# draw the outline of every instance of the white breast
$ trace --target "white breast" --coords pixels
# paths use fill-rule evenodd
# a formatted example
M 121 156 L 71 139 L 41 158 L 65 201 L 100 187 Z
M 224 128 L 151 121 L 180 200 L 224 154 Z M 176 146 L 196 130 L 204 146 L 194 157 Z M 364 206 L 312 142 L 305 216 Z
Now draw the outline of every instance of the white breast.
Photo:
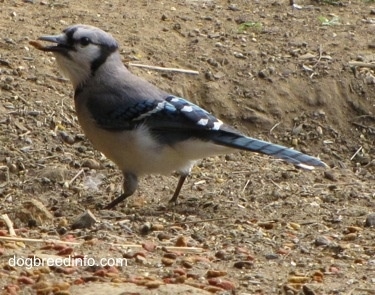
M 172 146 L 168 145 L 162 145 L 152 137 L 146 127 L 141 125 L 137 129 L 129 131 L 107 131 L 97 127 L 93 121 L 84 110 L 77 108 L 78 118 L 86 136 L 98 150 L 115 163 L 123 171 L 131 172 L 137 175 L 158 173 L 156 174 L 167 174 L 176 171 L 188 173 L 196 160 L 213 155 L 230 152 L 231 149 L 208 142 L 192 139 L 186 140 L 178 143 Z

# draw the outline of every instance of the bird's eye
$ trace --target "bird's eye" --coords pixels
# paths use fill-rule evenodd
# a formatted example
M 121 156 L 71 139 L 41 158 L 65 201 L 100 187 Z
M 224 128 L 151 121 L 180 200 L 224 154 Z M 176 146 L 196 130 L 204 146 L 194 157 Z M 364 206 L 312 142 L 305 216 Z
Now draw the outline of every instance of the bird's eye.
M 80 45 L 82 46 L 86 46 L 90 44 L 91 42 L 91 40 L 87 37 L 82 37 L 80 40 Z

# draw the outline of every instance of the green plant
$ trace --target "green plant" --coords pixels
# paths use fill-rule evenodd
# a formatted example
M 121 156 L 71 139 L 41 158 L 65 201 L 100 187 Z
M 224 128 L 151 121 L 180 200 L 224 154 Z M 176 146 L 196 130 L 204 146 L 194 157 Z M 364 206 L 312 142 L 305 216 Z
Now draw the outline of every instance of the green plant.
M 245 22 L 239 25 L 238 31 L 239 33 L 243 33 L 245 31 L 249 29 L 257 30 L 261 30 L 262 28 L 262 24 L 259 22 Z
M 319 16 L 318 19 L 321 23 L 321 25 L 326 26 L 340 25 L 339 18 L 336 16 L 334 17 L 330 20 L 327 18 L 323 16 Z

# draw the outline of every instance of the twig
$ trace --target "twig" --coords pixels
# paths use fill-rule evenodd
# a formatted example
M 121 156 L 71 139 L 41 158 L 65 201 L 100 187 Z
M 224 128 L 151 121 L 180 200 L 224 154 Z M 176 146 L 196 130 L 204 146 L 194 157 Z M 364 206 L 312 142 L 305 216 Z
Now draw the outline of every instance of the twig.
M 362 146 L 360 146 L 360 147 L 353 155 L 350 159 L 351 162 L 357 154 L 362 150 Z
M 335 183 L 334 182 L 334 186 L 341 187 L 339 186 L 355 185 L 362 185 L 361 183 L 351 182 L 343 182 L 339 183 Z M 326 183 L 328 184 L 323 183 L 319 183 L 317 184 L 313 184 L 314 189 L 316 187 L 321 187 L 332 186 L 333 184 L 331 183 Z
M 276 127 L 282 123 L 280 122 L 276 123 L 270 130 L 269 133 L 271 134 Z
M 1 215 L 2 220 L 3 219 L 7 226 L 9 231 L 9 235 L 12 237 L 16 236 L 15 230 L 14 230 L 12 221 L 10 219 L 7 214 L 2 214 L 4 215 Z
M 363 125 L 359 123 L 354 122 L 350 122 L 354 125 L 362 128 L 371 130 L 371 132 L 375 132 L 375 128 L 368 126 Z
M 0 240 L 6 241 L 25 242 L 47 243 L 65 244 L 70 245 L 82 245 L 85 243 L 81 242 L 71 242 L 52 239 L 48 240 L 49 239 L 38 239 L 28 238 L 12 237 L 8 237 L 0 236 Z M 165 246 L 157 246 L 156 249 L 165 249 L 169 251 L 173 251 L 177 250 L 183 252 L 190 252 L 195 253 L 204 251 L 203 250 L 203 248 L 193 247 L 185 247 Z M 105 244 L 113 246 L 117 246 L 125 248 L 143 248 L 143 246 L 138 244 L 123 244 L 105 243 Z
M 369 63 L 354 61 L 349 61 L 349 66 L 357 66 L 362 67 L 375 68 L 375 63 Z
M 84 171 L 84 169 L 82 169 L 69 181 L 69 185 L 71 185 Z
M 248 179 L 245 184 L 241 192 L 242 195 L 248 186 L 250 182 L 250 179 Z
M 67 79 L 63 77 L 59 77 L 48 74 L 46 74 L 46 77 L 53 79 L 59 82 L 69 82 L 69 79 Z
M 187 74 L 198 75 L 199 73 L 198 71 L 182 69 L 174 68 L 167 68 L 155 66 L 144 65 L 142 64 L 128 63 L 129 66 L 133 66 L 138 67 L 150 69 L 163 71 L 167 71 L 183 73 Z
M 28 238 L 14 237 L 4 236 L 0 236 L 0 240 L 8 241 L 23 242 L 29 242 L 44 243 L 42 242 L 49 243 L 56 243 L 74 245 L 80 245 L 83 243 L 77 242 L 71 242 L 58 240 L 52 239 L 38 239 Z
M 312 67 L 313 68 L 314 68 L 320 63 L 322 56 L 322 50 L 323 52 L 322 47 L 322 46 L 320 43 L 319 48 L 319 57 L 317 61 Z
M 375 116 L 371 115 L 358 115 L 360 116 L 356 116 L 354 119 L 369 118 L 375 120 Z
M 194 253 L 203 252 L 203 248 L 195 247 L 187 247 L 167 246 L 157 246 L 156 249 L 158 250 L 162 250 L 164 249 L 168 251 L 178 251 L 188 253 Z M 117 246 L 123 248 L 143 248 L 143 246 L 138 244 L 121 244 L 109 243 L 105 243 L 112 246 Z
M 272 180 L 271 181 L 277 188 L 281 189 L 283 188 Z
M 355 288 L 351 290 L 346 294 L 349 295 L 353 294 L 354 291 L 368 292 L 368 294 L 375 294 L 375 291 L 373 289 L 361 288 Z
M 178 222 L 172 224 L 168 224 L 165 226 L 172 226 L 184 224 L 191 224 L 200 223 L 216 221 L 225 220 L 229 218 L 227 217 L 224 217 L 220 218 L 206 219 L 194 221 Z

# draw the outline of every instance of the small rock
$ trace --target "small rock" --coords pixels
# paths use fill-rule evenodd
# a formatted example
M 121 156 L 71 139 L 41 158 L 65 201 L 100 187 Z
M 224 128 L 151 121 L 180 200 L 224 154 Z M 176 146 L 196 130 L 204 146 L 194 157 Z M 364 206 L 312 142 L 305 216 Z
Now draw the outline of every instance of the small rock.
M 234 52 L 233 55 L 237 58 L 243 59 L 247 59 L 247 57 L 243 54 L 239 52 Z
M 221 250 L 219 250 L 219 251 L 215 253 L 215 257 L 222 260 L 225 260 L 227 256 L 225 251 Z
M 155 223 L 157 224 L 152 224 L 151 229 L 154 231 L 160 231 L 164 229 L 164 225 L 163 224 Z
M 214 270 L 208 270 L 206 274 L 206 277 L 209 278 L 214 278 L 227 275 L 227 272 L 226 271 Z
M 365 226 L 368 227 L 375 227 L 375 213 L 370 213 L 367 217 L 365 222 Z
M 183 259 L 181 263 L 183 267 L 187 268 L 191 268 L 193 267 L 193 263 L 191 259 L 187 258 Z
M 82 163 L 82 167 L 86 167 L 90 169 L 99 170 L 101 167 L 100 163 L 93 159 L 84 159 Z
M 240 8 L 235 4 L 231 4 L 228 6 L 228 10 L 235 11 L 240 11 Z
M 187 238 L 183 236 L 179 236 L 176 241 L 175 246 L 178 247 L 187 247 Z
M 66 143 L 71 145 L 75 143 L 75 138 L 67 133 L 63 131 L 62 130 L 59 134 L 63 141 Z
M 22 277 L 19 277 L 17 281 L 20 283 L 25 284 L 34 284 L 35 282 L 32 278 L 24 276 L 20 276 Z
M 337 181 L 337 180 L 334 174 L 330 171 L 324 171 L 324 177 L 332 181 Z
M 40 171 L 39 176 L 40 178 L 44 179 L 48 179 L 49 181 L 56 182 L 61 182 L 65 180 L 67 173 L 68 175 L 68 170 L 62 167 L 50 166 L 51 167 L 46 167 L 42 170 Z
M 163 257 L 161 260 L 162 264 L 166 266 L 170 266 L 176 261 L 174 260 L 169 258 Z
M 219 287 L 225 290 L 233 290 L 235 289 L 235 285 L 231 282 L 227 280 L 225 280 L 218 278 L 212 278 L 208 279 L 208 281 L 209 284 L 214 286 Z
M 49 211 L 44 205 L 44 204 L 39 201 L 35 199 L 30 199 L 22 203 L 22 208 L 17 209 L 16 215 L 22 222 L 26 223 L 30 226 L 34 226 L 41 225 L 52 220 L 53 220 L 53 216 Z
M 315 246 L 327 246 L 331 244 L 332 243 L 331 240 L 330 240 L 325 236 L 320 236 L 315 239 Z
M 153 252 L 156 248 L 156 245 L 154 243 L 150 242 L 144 242 L 142 245 L 142 246 L 145 250 L 149 252 Z
M 274 253 L 270 253 L 272 254 L 266 254 L 265 257 L 266 259 L 271 260 L 279 259 L 279 255 Z
M 176 258 L 177 260 L 177 254 L 172 252 L 168 252 L 170 253 L 165 253 L 163 256 L 163 257 L 175 260 Z
M 161 241 L 165 240 L 169 240 L 170 238 L 170 237 L 167 233 L 161 232 L 163 233 L 159 233 L 157 236 L 157 238 Z
M 267 69 L 262 69 L 264 70 L 260 70 L 258 73 L 258 76 L 263 79 L 267 78 L 269 75 L 269 73 Z
M 147 282 L 143 285 L 150 289 L 158 288 L 160 286 L 164 284 L 164 282 L 162 282 L 164 281 L 155 280 Z
M 74 249 L 71 247 L 66 247 L 58 251 L 57 255 L 62 256 L 71 255 L 69 254 L 73 253 Z
M 299 135 L 303 130 L 304 126 L 303 124 L 299 124 L 299 125 L 293 128 L 292 133 L 294 135 Z
M 314 295 L 317 294 L 306 285 L 303 285 L 302 290 L 304 295 Z
M 146 235 L 150 233 L 151 231 L 152 233 L 152 226 L 150 222 L 147 222 L 141 226 L 139 231 L 141 231 L 139 232 L 143 235 Z
M 78 216 L 78 217 L 73 223 L 71 226 L 72 229 L 78 229 L 89 228 L 98 222 L 98 221 L 91 211 L 89 210 L 87 210 L 87 211 Z

